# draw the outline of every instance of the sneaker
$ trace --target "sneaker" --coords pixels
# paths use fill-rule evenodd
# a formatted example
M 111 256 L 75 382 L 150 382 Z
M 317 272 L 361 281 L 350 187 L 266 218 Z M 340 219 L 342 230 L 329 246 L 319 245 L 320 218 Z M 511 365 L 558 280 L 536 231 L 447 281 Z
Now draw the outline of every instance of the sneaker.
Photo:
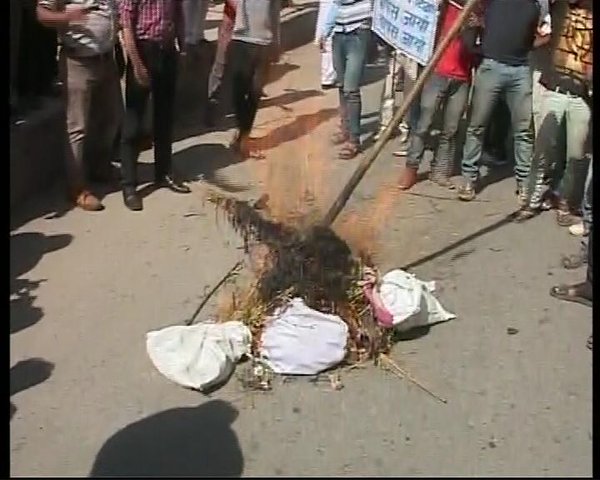
M 580 222 L 570 226 L 569 229 L 569 233 L 574 236 L 588 236 L 589 234 L 589 227 L 586 227 L 584 223 Z
M 473 200 L 476 198 L 475 185 L 473 180 L 464 177 L 462 184 L 458 188 L 458 197 L 460 200 L 468 202 Z

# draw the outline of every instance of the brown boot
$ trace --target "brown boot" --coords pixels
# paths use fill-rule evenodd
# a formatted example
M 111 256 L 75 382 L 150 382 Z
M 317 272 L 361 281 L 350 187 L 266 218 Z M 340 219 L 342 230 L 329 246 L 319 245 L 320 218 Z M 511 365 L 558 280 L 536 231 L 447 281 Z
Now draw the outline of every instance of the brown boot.
M 408 190 L 414 186 L 417 182 L 417 175 L 418 169 L 411 167 L 406 166 L 403 171 L 400 179 L 399 186 L 400 190 Z
M 104 209 L 104 207 L 100 200 L 90 192 L 86 190 L 84 190 L 74 196 L 74 201 L 77 206 L 82 209 L 86 211 L 100 211 Z

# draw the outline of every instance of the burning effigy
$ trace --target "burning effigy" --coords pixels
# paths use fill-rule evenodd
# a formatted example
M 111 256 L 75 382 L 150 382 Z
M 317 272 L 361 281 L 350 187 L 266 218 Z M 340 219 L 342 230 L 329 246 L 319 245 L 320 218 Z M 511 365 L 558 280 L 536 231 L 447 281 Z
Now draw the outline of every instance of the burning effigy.
M 265 322 L 276 310 L 280 309 L 293 298 L 301 298 L 308 307 L 322 313 L 337 315 L 348 325 L 347 355 L 343 361 L 350 363 L 362 361 L 388 351 L 390 346 L 388 330 L 378 326 L 367 298 L 363 292 L 363 281 L 365 269 L 374 267 L 366 255 L 355 257 L 347 243 L 330 228 L 316 224 L 298 228 L 268 219 L 263 213 L 264 209 L 258 209 L 250 203 L 214 194 L 208 199 L 216 205 L 218 215 L 223 216 L 242 237 L 245 250 L 253 258 L 256 278 L 245 294 L 235 295 L 225 316 L 227 320 L 241 321 L 249 327 L 253 336 L 252 352 L 258 356 L 260 348 L 260 341 Z

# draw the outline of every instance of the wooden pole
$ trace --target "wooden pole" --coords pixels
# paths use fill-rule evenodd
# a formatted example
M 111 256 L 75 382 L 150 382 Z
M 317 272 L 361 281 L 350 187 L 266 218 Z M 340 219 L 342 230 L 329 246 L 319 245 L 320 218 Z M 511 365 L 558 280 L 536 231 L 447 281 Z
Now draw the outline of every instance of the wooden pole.
M 364 156 L 350 179 L 336 199 L 322 221 L 323 226 L 331 226 L 334 222 L 357 186 L 376 159 L 389 139 L 392 133 L 397 127 L 418 95 L 448 46 L 461 30 L 480 0 L 468 0 L 457 20 L 447 34 L 439 43 L 431 59 L 421 73 L 412 89 L 383 132 L 371 151 Z

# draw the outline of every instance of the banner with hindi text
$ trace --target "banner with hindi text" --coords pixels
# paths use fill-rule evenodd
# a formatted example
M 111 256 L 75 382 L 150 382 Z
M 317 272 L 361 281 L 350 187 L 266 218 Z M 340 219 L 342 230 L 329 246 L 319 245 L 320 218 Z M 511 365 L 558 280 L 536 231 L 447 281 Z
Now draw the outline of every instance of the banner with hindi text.
M 374 0 L 374 8 L 372 30 L 385 41 L 420 64 L 425 65 L 429 60 L 433 52 L 435 42 L 439 11 L 435 0 Z

